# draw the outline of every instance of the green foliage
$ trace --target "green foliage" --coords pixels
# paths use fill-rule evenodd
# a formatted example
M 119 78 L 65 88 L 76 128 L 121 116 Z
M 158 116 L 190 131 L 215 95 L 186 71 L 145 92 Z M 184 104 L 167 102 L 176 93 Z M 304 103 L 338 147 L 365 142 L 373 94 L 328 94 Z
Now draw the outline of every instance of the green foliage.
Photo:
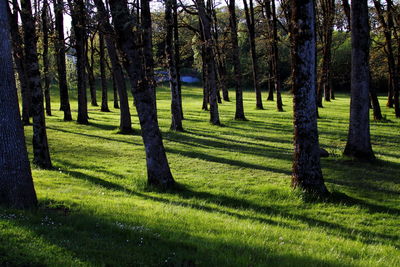
M 183 91 L 186 133 L 169 132 L 170 116 L 170 93 L 166 86 L 158 89 L 158 115 L 171 168 L 179 187 L 172 191 L 159 192 L 146 186 L 145 156 L 141 138 L 138 134 L 122 135 L 117 134 L 119 114 L 117 109 L 107 113 L 98 112 L 98 108 L 89 108 L 91 125 L 86 126 L 64 121 L 54 102 L 54 116 L 47 118 L 48 134 L 55 169 L 49 171 L 34 169 L 33 174 L 40 205 L 36 211 L 22 212 L 0 208 L 0 265 L 53 266 L 218 266 L 400 266 L 399 239 L 400 143 L 398 138 L 400 123 L 387 111 L 388 123 L 371 122 L 372 141 L 378 160 L 374 163 L 357 162 L 341 157 L 347 136 L 349 101 L 348 95 L 337 95 L 337 99 L 320 110 L 319 128 L 321 145 L 331 153 L 331 157 L 322 159 L 324 177 L 332 196 L 326 200 L 310 201 L 300 192 L 290 189 L 293 131 L 290 95 L 283 95 L 286 112 L 276 113 L 274 102 L 265 103 L 266 110 L 254 110 L 254 93 L 244 93 L 247 122 L 233 120 L 235 104 L 233 91 L 231 95 L 233 101 L 220 105 L 222 128 L 208 124 L 209 114 L 201 110 L 201 88 L 184 86 Z M 26 127 L 26 138 L 31 156 L 32 127 Z M 133 127 L 139 133 L 137 117 L 133 114 Z M 74 99 L 71 110 L 76 110 L 77 104 Z

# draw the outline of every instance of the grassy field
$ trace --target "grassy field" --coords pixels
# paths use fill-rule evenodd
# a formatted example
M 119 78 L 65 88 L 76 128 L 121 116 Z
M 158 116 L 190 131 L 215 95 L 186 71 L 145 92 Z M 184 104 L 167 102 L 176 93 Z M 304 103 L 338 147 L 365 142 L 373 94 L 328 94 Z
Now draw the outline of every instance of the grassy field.
M 62 114 L 58 110 L 58 98 L 53 97 L 53 116 L 47 118 L 48 134 L 54 170 L 48 171 L 33 168 L 34 181 L 40 204 L 39 210 L 24 212 L 0 208 L 0 265 L 49 266 L 318 266 L 400 266 L 400 120 L 395 119 L 392 111 L 382 106 L 387 122 L 371 122 L 372 141 L 377 160 L 373 163 L 361 163 L 341 156 L 346 140 L 348 124 L 349 98 L 343 94 L 320 110 L 319 128 L 321 145 L 331 153 L 331 157 L 322 159 L 323 174 L 332 197 L 323 201 L 310 201 L 290 188 L 293 145 L 292 104 L 290 95 L 284 95 L 285 112 L 277 113 L 274 102 L 263 102 L 267 110 L 255 110 L 254 93 L 246 92 L 244 96 L 247 121 L 234 121 L 234 101 L 220 105 L 222 128 L 208 124 L 209 114 L 201 110 L 201 89 L 196 87 L 183 87 L 185 122 L 185 133 L 169 132 L 170 116 L 170 95 L 167 86 L 158 89 L 158 103 L 159 119 L 171 168 L 178 187 L 174 191 L 160 192 L 146 186 L 145 156 L 135 111 L 133 115 L 134 135 L 121 135 L 117 133 L 119 114 L 114 108 L 110 113 L 100 113 L 99 108 L 89 107 L 91 125 L 87 126 L 62 121 Z M 29 154 L 32 155 L 31 139 L 32 127 L 26 127 L 26 136 Z M 76 120 L 76 100 L 72 106 Z

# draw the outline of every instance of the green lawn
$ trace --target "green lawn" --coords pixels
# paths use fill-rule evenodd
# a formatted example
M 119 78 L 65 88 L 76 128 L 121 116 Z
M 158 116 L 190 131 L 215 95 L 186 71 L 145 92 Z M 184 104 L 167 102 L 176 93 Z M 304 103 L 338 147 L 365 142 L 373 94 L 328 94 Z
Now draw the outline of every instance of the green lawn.
M 89 107 L 91 125 L 87 126 L 62 121 L 62 114 L 58 109 L 58 97 L 53 96 L 53 116 L 47 118 L 48 136 L 55 170 L 47 171 L 33 168 L 34 181 L 40 205 L 37 211 L 23 212 L 0 208 L 0 265 L 99 266 L 296 266 L 400 266 L 400 120 L 394 118 L 393 111 L 384 107 L 384 97 L 381 102 L 387 122 L 371 122 L 372 141 L 377 158 L 376 163 L 361 163 L 341 156 L 346 142 L 348 122 L 349 98 L 343 94 L 320 110 L 319 128 L 321 145 L 331 153 L 331 157 L 322 159 L 323 174 L 328 188 L 333 194 L 330 199 L 316 202 L 304 199 L 301 193 L 290 188 L 293 145 L 292 104 L 289 94 L 283 96 L 285 112 L 278 113 L 273 102 L 264 102 L 265 110 L 256 110 L 254 93 L 246 92 L 244 96 L 247 121 L 233 121 L 235 101 L 220 104 L 222 128 L 208 124 L 209 114 L 201 109 L 202 89 L 195 87 L 183 87 L 185 133 L 169 132 L 170 116 L 170 94 L 166 86 L 158 89 L 158 104 L 159 120 L 171 168 L 179 188 L 166 193 L 146 187 L 145 156 L 135 111 L 133 115 L 134 136 L 117 134 L 119 112 L 101 113 L 98 108 Z M 28 150 L 32 156 L 31 138 L 32 127 L 26 127 Z M 72 104 L 74 120 L 76 116 L 76 100 Z M 233 90 L 230 96 L 234 100 Z

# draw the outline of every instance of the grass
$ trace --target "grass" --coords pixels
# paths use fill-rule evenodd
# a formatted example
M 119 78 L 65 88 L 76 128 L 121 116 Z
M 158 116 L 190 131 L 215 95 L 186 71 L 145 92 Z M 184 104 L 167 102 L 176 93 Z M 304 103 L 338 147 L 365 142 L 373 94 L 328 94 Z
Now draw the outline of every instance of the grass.
M 343 94 L 320 110 L 319 128 L 321 145 L 331 153 L 331 157 L 322 159 L 324 179 L 333 196 L 323 201 L 313 202 L 303 198 L 302 194 L 290 188 L 293 128 L 290 95 L 283 95 L 285 112 L 277 112 L 273 102 L 264 102 L 265 110 L 255 110 L 254 94 L 246 91 L 244 98 L 247 121 L 233 121 L 235 102 L 223 103 L 220 107 L 222 127 L 209 125 L 209 114 L 201 110 L 201 89 L 197 87 L 183 87 L 185 122 L 185 133 L 169 132 L 170 116 L 170 94 L 167 87 L 159 87 L 158 92 L 158 104 L 159 120 L 172 172 L 179 186 L 174 191 L 160 192 L 146 186 L 145 156 L 137 117 L 133 113 L 133 126 L 137 134 L 119 135 L 117 129 L 119 116 L 118 109 L 108 113 L 99 112 L 99 108 L 89 107 L 91 125 L 87 126 L 62 121 L 62 114 L 58 110 L 57 96 L 53 96 L 53 116 L 47 118 L 48 134 L 54 170 L 32 169 L 40 207 L 33 211 L 19 211 L 0 208 L 0 265 L 53 266 L 276 266 L 400 266 L 400 208 L 400 122 L 393 117 L 394 111 L 382 108 L 388 119 L 386 123 L 371 122 L 373 148 L 378 159 L 373 163 L 358 162 L 341 156 L 346 140 L 348 123 L 349 97 Z M 31 127 L 25 127 L 29 154 L 32 155 Z M 73 117 L 76 118 L 76 101 L 72 100 Z

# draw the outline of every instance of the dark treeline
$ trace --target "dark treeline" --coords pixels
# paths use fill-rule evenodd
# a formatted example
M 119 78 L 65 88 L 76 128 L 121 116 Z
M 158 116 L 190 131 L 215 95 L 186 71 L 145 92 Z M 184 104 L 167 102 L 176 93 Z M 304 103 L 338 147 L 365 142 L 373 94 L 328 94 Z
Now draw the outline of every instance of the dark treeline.
M 163 12 L 150 9 L 150 0 L 71 1 L 53 0 L 35 1 L 35 9 L 30 0 L 10 1 L 0 0 L 1 58 L 1 80 L 0 111 L 2 115 L 1 156 L 0 160 L 1 182 L 0 202 L 17 207 L 31 207 L 36 203 L 21 125 L 29 126 L 32 117 L 34 164 L 45 169 L 52 169 L 46 130 L 45 115 L 51 116 L 53 111 L 50 106 L 51 88 L 56 88 L 60 95 L 59 106 L 66 122 L 75 119 L 83 127 L 91 123 L 89 105 L 103 112 L 110 112 L 108 97 L 109 85 L 112 80 L 114 107 L 120 111 L 119 133 L 132 134 L 131 108 L 135 108 L 140 122 L 140 130 L 146 155 L 148 184 L 165 189 L 173 187 L 175 182 L 170 169 L 157 117 L 156 84 L 157 73 L 167 72 L 171 96 L 171 131 L 184 131 L 185 126 L 181 77 L 185 72 L 198 73 L 202 80 L 203 102 L 198 108 L 209 112 L 210 124 L 221 127 L 219 104 L 234 100 L 236 105 L 235 115 L 231 119 L 247 121 L 242 91 L 252 89 L 256 110 L 270 108 L 273 100 L 277 111 L 284 112 L 281 94 L 283 90 L 293 94 L 294 130 L 294 152 L 292 186 L 319 196 L 327 195 L 320 164 L 321 149 L 319 145 L 317 123 L 318 109 L 335 99 L 335 92 L 351 87 L 351 102 L 348 140 L 344 154 L 362 160 L 374 160 L 369 131 L 369 111 L 371 103 L 376 121 L 381 119 L 376 84 L 383 79 L 387 79 L 388 107 L 393 107 L 396 117 L 400 117 L 399 96 L 400 35 L 397 28 L 397 6 L 391 2 L 374 1 L 374 8 L 365 0 L 353 0 L 350 7 L 347 1 L 319 0 L 287 1 L 243 0 L 243 9 L 233 0 L 218 5 L 212 0 L 194 0 L 188 3 L 174 0 L 165 0 Z M 14 76 L 17 78 L 21 93 L 22 115 L 18 116 L 18 103 Z M 69 14 L 72 24 L 65 37 L 64 14 Z M 70 107 L 70 96 L 77 98 L 78 108 L 76 114 Z M 97 86 L 101 88 L 100 107 L 96 96 Z M 128 91 L 132 94 L 134 101 L 129 104 Z M 12 58 L 18 75 L 13 75 Z M 228 88 L 233 88 L 236 97 L 231 96 Z M 387 62 L 374 60 L 383 56 Z

